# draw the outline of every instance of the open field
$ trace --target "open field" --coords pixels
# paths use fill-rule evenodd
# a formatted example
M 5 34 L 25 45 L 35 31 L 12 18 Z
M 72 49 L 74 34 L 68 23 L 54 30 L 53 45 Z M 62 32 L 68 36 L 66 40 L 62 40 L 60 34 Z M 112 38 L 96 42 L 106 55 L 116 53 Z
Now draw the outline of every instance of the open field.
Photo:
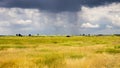
M 98 36 L 100 37 L 93 36 L 89 37 L 77 36 L 68 37 L 60 36 L 49 37 L 51 36 L 46 37 L 42 36 L 44 37 L 0 37 L 0 68 L 120 68 L 120 37 L 116 36 Z

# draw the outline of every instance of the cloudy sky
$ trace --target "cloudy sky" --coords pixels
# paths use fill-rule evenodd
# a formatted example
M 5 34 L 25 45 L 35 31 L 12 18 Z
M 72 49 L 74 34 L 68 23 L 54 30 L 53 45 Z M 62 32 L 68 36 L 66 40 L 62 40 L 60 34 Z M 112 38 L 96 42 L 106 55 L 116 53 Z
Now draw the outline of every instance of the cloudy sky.
M 108 34 L 120 33 L 120 0 L 0 0 L 0 34 L 17 34 L 15 33 L 27 34 L 31 33 L 32 34 L 38 34 L 38 33 L 42 35 L 64 35 L 68 34 L 73 35 L 77 35 L 85 33 L 97 34 L 101 33 Z

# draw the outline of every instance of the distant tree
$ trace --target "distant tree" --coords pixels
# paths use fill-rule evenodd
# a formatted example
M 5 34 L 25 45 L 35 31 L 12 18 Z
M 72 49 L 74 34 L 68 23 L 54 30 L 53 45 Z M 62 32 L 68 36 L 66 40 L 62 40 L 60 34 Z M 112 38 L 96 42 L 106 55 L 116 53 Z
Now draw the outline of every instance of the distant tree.
M 120 34 L 113 34 L 116 36 L 120 36 Z
M 82 35 L 85 36 L 85 34 Z
M 105 36 L 103 34 L 99 34 L 96 36 Z
M 19 36 L 19 34 L 16 34 L 16 36 Z
M 30 33 L 28 36 L 32 36 Z
M 90 34 L 87 35 L 90 36 Z
M 39 36 L 39 34 L 36 35 Z
M 22 34 L 18 34 L 18 36 L 22 37 Z

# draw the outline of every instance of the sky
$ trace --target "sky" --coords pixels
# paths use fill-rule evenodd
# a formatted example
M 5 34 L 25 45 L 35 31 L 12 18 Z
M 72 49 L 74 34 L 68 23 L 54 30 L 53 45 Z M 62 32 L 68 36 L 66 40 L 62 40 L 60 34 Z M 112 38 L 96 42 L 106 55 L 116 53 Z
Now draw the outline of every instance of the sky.
M 0 35 L 4 35 L 2 34 L 9 35 L 14 35 L 18 33 L 25 34 L 31 34 L 50 35 L 73 35 L 88 34 L 113 34 L 120 33 L 120 0 L 0 0 Z

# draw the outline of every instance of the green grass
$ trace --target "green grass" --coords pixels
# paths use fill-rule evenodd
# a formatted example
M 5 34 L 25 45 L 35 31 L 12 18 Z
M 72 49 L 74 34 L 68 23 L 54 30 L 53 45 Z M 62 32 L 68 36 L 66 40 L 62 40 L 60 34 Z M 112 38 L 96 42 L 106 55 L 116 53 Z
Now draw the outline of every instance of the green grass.
M 120 45 L 119 44 L 117 45 L 112 46 L 112 45 L 108 47 L 101 49 L 95 52 L 98 53 L 102 53 L 107 52 L 105 53 L 115 54 L 120 53 Z
M 64 46 L 64 45 L 67 46 L 76 46 L 74 45 L 80 46 L 84 46 L 89 44 L 89 45 L 104 44 L 109 44 L 115 41 L 113 40 L 115 39 L 111 39 L 113 38 L 108 36 L 102 37 L 94 37 L 96 36 L 90 37 L 84 37 L 74 36 L 69 38 L 61 36 L 62 37 L 56 36 L 54 37 L 0 37 L 0 44 L 16 44 L 14 45 L 19 44 L 19 45 L 30 44 L 34 45 L 37 44 L 60 44 Z M 115 38 L 118 39 L 118 37 Z
M 106 52 L 116 54 L 116 53 L 120 53 L 120 49 L 117 49 L 109 48 L 104 51 Z
M 26 37 L 22 37 L 9 36 L 5 37 L 0 37 L 0 68 L 109 68 L 109 66 L 112 68 L 119 68 L 120 66 L 120 44 L 120 37 L 116 36 L 99 36 L 101 37 L 93 36 L 89 37 L 85 36 L 74 36 L 70 37 L 60 36 L 50 36 Z

